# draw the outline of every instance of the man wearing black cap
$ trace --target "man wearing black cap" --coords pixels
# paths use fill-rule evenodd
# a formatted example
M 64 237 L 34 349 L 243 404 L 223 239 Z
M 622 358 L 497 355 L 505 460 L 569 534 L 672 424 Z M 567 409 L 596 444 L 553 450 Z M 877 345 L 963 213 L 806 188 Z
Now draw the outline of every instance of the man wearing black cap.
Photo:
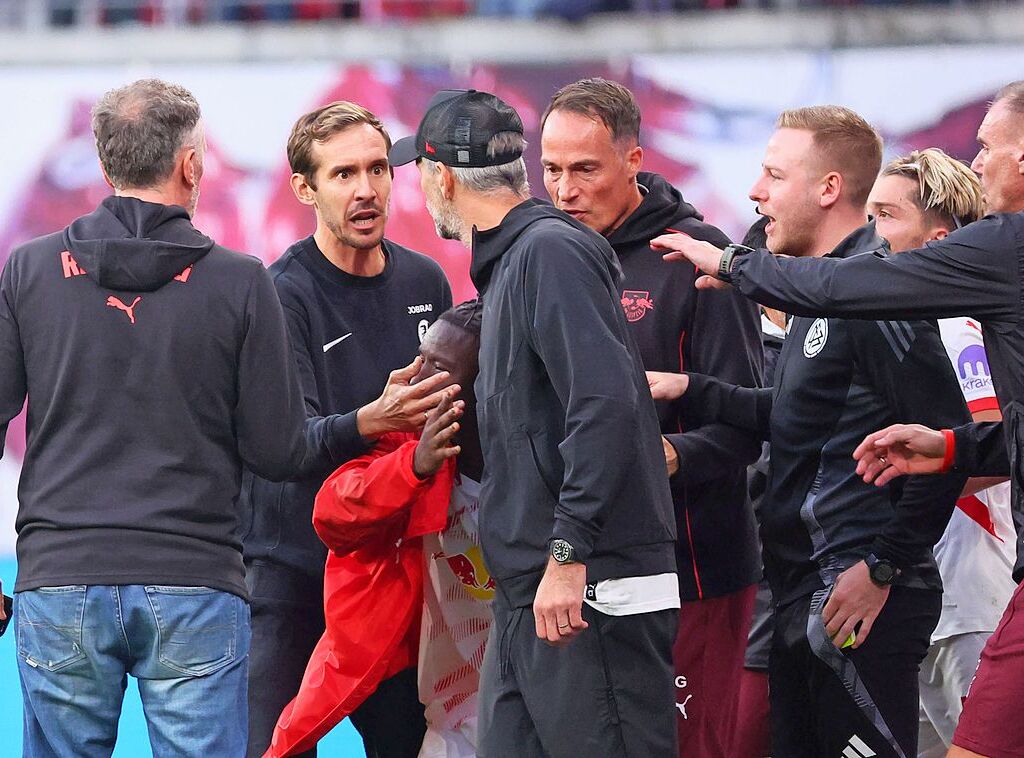
M 675 756 L 672 648 L 679 604 L 674 552 L 675 524 L 654 404 L 619 302 L 620 270 L 612 249 L 601 236 L 551 206 L 529 198 L 522 121 L 510 106 L 488 93 L 448 91 L 434 98 L 415 135 L 397 142 L 389 155 L 393 166 L 417 160 L 426 204 L 442 237 L 460 240 L 472 249 L 471 275 L 484 300 L 479 376 L 476 385 L 481 442 L 486 464 L 480 504 L 480 535 L 488 571 L 496 579 L 495 619 L 481 674 L 479 756 L 573 756 Z

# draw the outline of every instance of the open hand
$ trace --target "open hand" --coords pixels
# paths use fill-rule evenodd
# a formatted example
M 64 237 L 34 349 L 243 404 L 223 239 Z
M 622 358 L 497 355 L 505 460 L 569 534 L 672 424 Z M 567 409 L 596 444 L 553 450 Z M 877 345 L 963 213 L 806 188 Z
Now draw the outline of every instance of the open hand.
M 586 584 L 586 566 L 581 563 L 558 564 L 553 558 L 549 558 L 545 572 L 537 591 L 533 605 L 537 636 L 553 645 L 565 645 L 590 626 L 582 617 L 582 607 Z
M 854 451 L 853 456 L 857 463 L 856 473 L 867 483 L 873 482 L 878 486 L 883 486 L 899 476 L 911 474 L 931 474 L 940 473 L 946 449 L 945 436 L 940 432 L 918 424 L 896 424 L 868 435 Z
M 412 363 L 403 368 L 392 371 L 380 397 L 359 409 L 357 413 L 357 425 L 359 433 L 365 438 L 372 439 L 391 431 L 414 432 L 423 427 L 428 411 L 438 405 L 448 389 L 457 393 L 461 388 L 457 385 L 448 385 L 451 376 L 445 370 L 413 384 L 409 383 L 420 371 L 423 358 L 417 357 Z
M 463 413 L 465 405 L 463 401 L 453 401 L 454 392 L 447 391 L 439 404 L 427 414 L 427 420 L 414 454 L 413 468 L 417 477 L 424 479 L 434 475 L 441 467 L 447 459 L 457 456 L 461 451 L 461 447 L 452 441 L 460 426 L 457 420 Z
M 659 236 L 650 242 L 652 249 L 664 252 L 663 258 L 668 261 L 688 261 L 707 276 L 698 277 L 695 283 L 696 289 L 726 289 L 729 285 L 716 278 L 723 252 L 710 243 L 694 239 L 688 235 L 677 233 Z

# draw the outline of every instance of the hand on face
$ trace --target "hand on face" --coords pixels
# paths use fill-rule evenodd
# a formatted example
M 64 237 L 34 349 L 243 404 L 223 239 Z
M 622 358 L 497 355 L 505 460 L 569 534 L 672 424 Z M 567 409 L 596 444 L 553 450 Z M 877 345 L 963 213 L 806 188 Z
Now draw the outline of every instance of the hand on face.
M 374 438 L 390 431 L 417 431 L 425 424 L 428 412 L 439 404 L 448 392 L 458 393 L 461 389 L 458 384 L 450 384 L 450 374 L 446 371 L 438 372 L 413 384 L 412 380 L 419 372 L 423 362 L 422 357 L 417 357 L 412 363 L 391 373 L 380 397 L 357 411 L 357 427 L 363 438 Z
M 461 451 L 461 446 L 454 444 L 454 438 L 460 427 L 458 421 L 465 408 L 464 402 L 454 400 L 455 393 L 449 387 L 440 403 L 427 414 L 427 419 L 415 452 L 413 465 L 416 476 L 424 479 L 436 474 L 446 460 L 456 457 Z

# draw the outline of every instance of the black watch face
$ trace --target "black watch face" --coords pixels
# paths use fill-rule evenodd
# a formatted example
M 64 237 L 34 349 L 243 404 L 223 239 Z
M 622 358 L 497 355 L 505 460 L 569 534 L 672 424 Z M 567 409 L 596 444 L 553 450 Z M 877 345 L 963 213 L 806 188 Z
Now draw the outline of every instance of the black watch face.
M 890 584 L 895 577 L 895 571 L 891 564 L 879 562 L 873 568 L 871 572 L 874 580 L 879 583 L 884 584 Z
M 573 552 L 572 546 L 564 540 L 558 540 L 552 541 L 551 548 L 551 554 L 557 563 L 564 563 L 572 560 Z

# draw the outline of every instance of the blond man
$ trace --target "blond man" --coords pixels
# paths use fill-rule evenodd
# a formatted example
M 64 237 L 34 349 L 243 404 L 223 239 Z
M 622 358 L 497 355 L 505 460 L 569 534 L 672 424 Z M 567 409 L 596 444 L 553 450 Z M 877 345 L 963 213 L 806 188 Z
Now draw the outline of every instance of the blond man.
M 941 583 L 930 548 L 941 536 L 963 483 L 923 477 L 898 488 L 881 489 L 868 485 L 857 476 L 852 453 L 868 431 L 896 420 L 945 419 L 944 425 L 963 423 L 969 417 L 934 323 L 919 321 L 866 321 L 802 317 L 796 309 L 777 367 L 774 391 L 734 387 L 705 376 L 687 375 L 682 411 L 757 429 L 771 438 L 770 481 L 758 513 L 766 570 L 775 603 L 769 678 L 773 755 L 789 758 L 831 756 L 914 756 L 918 737 L 918 673 L 941 609 Z M 883 244 L 867 221 L 865 203 L 881 163 L 881 140 L 873 128 L 854 112 L 836 105 L 785 111 L 767 147 L 762 174 L 749 194 L 769 221 L 766 228 L 768 249 L 824 266 L 818 258 L 852 259 L 875 255 Z M 678 237 L 661 237 L 651 244 L 674 248 Z M 724 254 L 755 254 L 732 245 Z
M 951 745 L 954 732 L 984 645 L 995 629 L 1013 593 L 1012 571 L 1015 558 L 1009 484 L 1005 480 L 980 478 L 971 480 L 934 552 L 943 582 L 943 609 L 920 674 L 921 698 L 918 758 L 941 758 Z M 934 147 L 899 157 L 884 168 L 869 196 L 868 211 L 876 220 L 877 230 L 895 253 L 923 247 L 984 216 L 981 182 L 967 166 Z M 939 320 L 940 333 L 974 422 L 1002 420 L 979 322 L 966 316 Z
M 290 247 L 269 269 L 282 303 L 306 402 L 308 464 L 280 483 L 247 474 L 242 494 L 252 518 L 244 542 L 248 585 L 252 600 L 252 661 L 249 692 L 250 710 L 249 756 L 260 756 L 268 748 L 278 715 L 298 691 L 309 656 L 324 630 L 323 575 L 327 550 L 312 529 L 313 499 L 326 477 L 338 466 L 366 452 L 385 432 L 418 430 L 428 410 L 439 402 L 446 372 L 410 386 L 420 367 L 415 359 L 420 339 L 434 319 L 451 306 L 451 292 L 444 274 L 435 262 L 384 238 L 391 189 L 390 138 L 377 116 L 352 102 L 338 101 L 309 112 L 297 120 L 287 144 L 292 188 L 298 201 L 312 209 L 313 233 Z M 415 668 L 410 665 L 386 678 L 351 717 L 371 755 L 416 756 L 426 725 L 418 698 Z

